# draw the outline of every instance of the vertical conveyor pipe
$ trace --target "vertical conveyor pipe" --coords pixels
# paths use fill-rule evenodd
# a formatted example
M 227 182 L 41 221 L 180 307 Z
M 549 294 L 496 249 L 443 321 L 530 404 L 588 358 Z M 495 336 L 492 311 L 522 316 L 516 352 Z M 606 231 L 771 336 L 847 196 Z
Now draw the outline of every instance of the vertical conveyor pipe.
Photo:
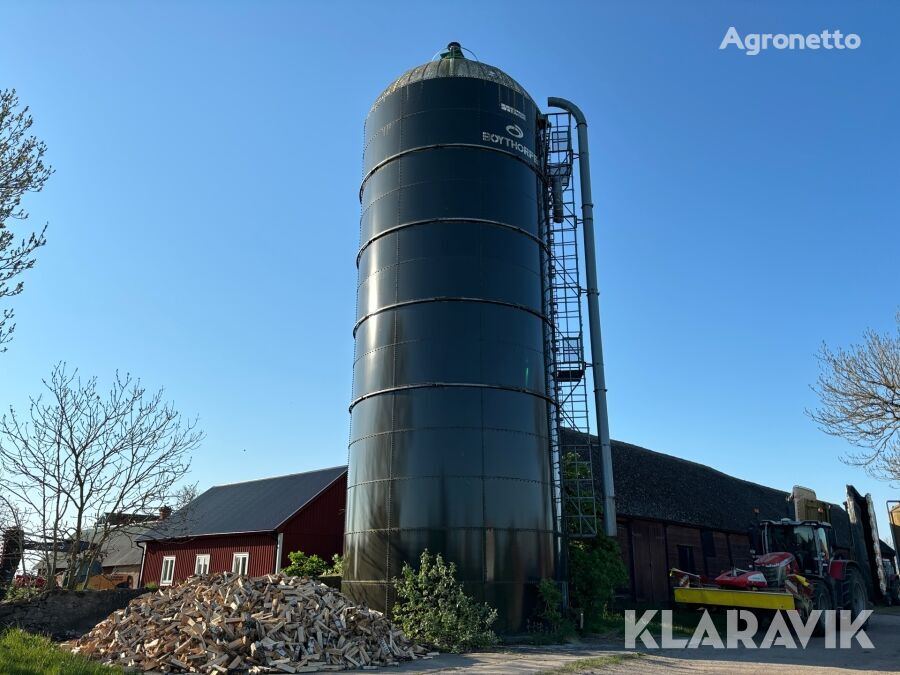
M 603 521 L 605 534 L 614 538 L 616 534 L 616 512 L 611 450 L 608 419 L 607 396 L 603 358 L 599 306 L 599 290 L 596 257 L 587 124 L 585 116 L 578 106 L 565 99 L 549 96 L 547 105 L 565 110 L 575 118 L 577 127 L 580 191 L 582 203 L 582 226 L 591 352 L 594 386 L 595 405 L 598 421 L 598 432 L 600 444 L 601 472 L 601 483 L 603 494 Z

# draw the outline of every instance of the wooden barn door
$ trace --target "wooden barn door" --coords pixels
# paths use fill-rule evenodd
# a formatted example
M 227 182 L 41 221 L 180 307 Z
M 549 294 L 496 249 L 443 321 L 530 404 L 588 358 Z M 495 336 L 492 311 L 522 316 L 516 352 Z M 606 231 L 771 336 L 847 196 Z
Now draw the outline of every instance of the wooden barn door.
M 668 604 L 669 598 L 668 569 L 666 569 L 666 555 L 663 525 L 656 523 L 633 521 L 631 525 L 633 545 L 635 603 L 658 607 Z

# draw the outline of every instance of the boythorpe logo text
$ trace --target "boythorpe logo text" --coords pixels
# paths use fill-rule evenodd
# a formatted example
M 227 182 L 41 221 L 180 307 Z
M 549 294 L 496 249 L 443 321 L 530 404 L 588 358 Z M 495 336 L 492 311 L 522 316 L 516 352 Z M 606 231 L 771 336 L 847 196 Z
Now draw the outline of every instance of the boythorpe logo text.
M 529 148 L 518 139 L 523 139 L 524 133 L 518 125 L 510 125 L 505 128 L 509 136 L 505 136 L 488 132 L 482 132 L 482 141 L 495 144 L 522 154 L 531 162 L 537 162 L 537 155 Z
M 756 56 L 763 50 L 767 50 L 770 46 L 778 50 L 817 50 L 821 49 L 856 50 L 861 44 L 861 38 L 858 34 L 852 33 L 845 35 L 839 30 L 832 31 L 824 30 L 820 33 L 815 33 L 806 35 L 795 33 L 788 34 L 756 33 L 746 34 L 743 39 L 735 27 L 731 26 L 727 31 L 719 47 L 722 51 L 732 45 L 749 56 Z
M 819 621 L 823 619 L 825 626 L 825 649 L 850 649 L 854 638 L 862 648 L 873 649 L 873 645 L 863 628 L 873 610 L 864 610 L 853 620 L 850 610 L 812 610 L 805 622 L 797 610 L 780 611 L 775 614 L 761 641 L 757 644 L 755 640 L 759 627 L 757 616 L 747 610 L 726 610 L 726 639 L 723 641 L 709 613 L 705 610 L 690 639 L 673 637 L 672 610 L 661 610 L 661 634 L 659 644 L 648 626 L 660 610 L 646 610 L 638 620 L 634 610 L 626 610 L 625 615 L 625 648 L 634 649 L 639 639 L 647 649 L 670 648 L 694 648 L 708 646 L 719 649 L 740 647 L 766 649 L 776 646 L 795 649 L 799 646 L 805 648 Z

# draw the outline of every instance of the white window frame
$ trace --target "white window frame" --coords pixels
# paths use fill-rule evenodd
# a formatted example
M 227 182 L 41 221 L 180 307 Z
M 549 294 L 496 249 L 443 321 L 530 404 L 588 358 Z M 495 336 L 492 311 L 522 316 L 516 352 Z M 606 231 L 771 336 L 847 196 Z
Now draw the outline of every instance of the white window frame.
M 195 566 L 194 575 L 208 575 L 210 566 L 210 554 L 197 554 L 195 560 Z
M 162 559 L 160 582 L 160 586 L 167 586 L 172 585 L 174 577 L 176 558 L 175 556 L 164 556 Z M 171 563 L 168 570 L 169 574 L 168 578 L 166 578 L 167 564 Z
M 247 575 L 249 567 L 249 552 L 237 552 L 233 553 L 232 566 L 232 573 L 243 575 Z

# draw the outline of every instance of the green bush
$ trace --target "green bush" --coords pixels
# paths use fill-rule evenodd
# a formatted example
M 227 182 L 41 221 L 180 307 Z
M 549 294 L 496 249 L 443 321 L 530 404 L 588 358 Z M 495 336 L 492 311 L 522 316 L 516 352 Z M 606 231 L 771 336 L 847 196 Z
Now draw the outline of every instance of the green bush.
M 159 587 L 158 583 L 152 581 L 145 584 L 144 583 L 144 588 L 150 591 L 155 591 L 159 589 Z
M 331 569 L 327 570 L 326 574 L 336 576 L 343 576 L 343 566 L 344 558 L 339 554 L 334 554 L 332 558 L 332 564 Z
M 37 596 L 41 593 L 41 588 L 31 585 L 18 586 L 13 583 L 7 588 L 4 596 L 4 600 L 9 602 L 25 600 L 29 600 Z
M 316 554 L 308 555 L 301 551 L 298 551 L 289 553 L 290 565 L 282 570 L 283 573 L 290 576 L 304 576 L 312 578 L 318 577 L 326 573 L 329 568 L 328 563 Z
M 571 607 L 583 610 L 586 624 L 590 626 L 591 622 L 606 615 L 614 599 L 616 590 L 624 586 L 628 581 L 628 574 L 623 562 L 617 542 L 612 538 L 599 534 L 595 539 L 571 541 L 569 545 L 569 590 Z
M 290 565 L 282 570 L 283 573 L 292 576 L 306 576 L 311 578 L 315 578 L 326 575 L 335 576 L 342 576 L 343 568 L 343 557 L 338 554 L 334 554 L 332 558 L 332 564 L 330 565 L 323 559 L 316 554 L 308 555 L 301 551 L 289 553 Z
M 559 582 L 546 578 L 541 580 L 538 586 L 538 601 L 536 605 L 533 618 L 527 622 L 526 626 L 532 644 L 549 644 L 563 642 L 569 636 L 575 633 L 575 626 L 563 611 L 563 595 Z
M 456 563 L 446 563 L 440 553 L 432 557 L 427 549 L 421 553 L 419 570 L 412 569 L 408 564 L 404 564 L 400 578 L 394 579 L 398 601 L 393 610 L 393 618 L 409 638 L 432 645 L 442 651 L 459 652 L 495 644 L 498 636 L 489 627 L 496 621 L 497 611 L 486 604 L 479 604 L 466 594 L 461 584 L 456 578 Z
M 540 581 L 538 588 L 539 601 L 537 609 L 537 616 L 551 632 L 557 632 L 561 630 L 563 626 L 564 618 L 562 610 L 563 596 L 558 584 L 555 580 L 545 578 Z

